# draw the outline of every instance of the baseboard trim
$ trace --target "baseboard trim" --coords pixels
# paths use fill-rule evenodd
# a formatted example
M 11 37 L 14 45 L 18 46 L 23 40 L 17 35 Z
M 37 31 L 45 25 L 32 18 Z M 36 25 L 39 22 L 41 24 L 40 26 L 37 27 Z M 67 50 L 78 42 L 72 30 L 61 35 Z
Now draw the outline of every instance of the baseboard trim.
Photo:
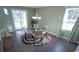
M 53 35 L 56 36 L 58 35 L 54 33 L 48 31 L 48 33 Z
M 57 37 L 57 34 L 53 33 L 48 31 L 48 34 L 49 32 L 52 36 L 53 35 Z M 65 39 L 65 40 L 69 41 L 67 37 L 61 36 L 61 38 Z
M 61 38 L 66 39 L 68 39 L 66 37 L 62 36 L 61 37 Z
M 67 37 L 61 36 L 61 38 L 65 39 L 65 40 L 69 41 Z

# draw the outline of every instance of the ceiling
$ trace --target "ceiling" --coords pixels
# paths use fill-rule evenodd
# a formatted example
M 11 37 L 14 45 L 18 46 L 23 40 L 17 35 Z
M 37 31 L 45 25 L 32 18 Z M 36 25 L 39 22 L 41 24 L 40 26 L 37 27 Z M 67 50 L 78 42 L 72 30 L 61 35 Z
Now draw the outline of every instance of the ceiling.
M 32 8 L 38 8 L 47 7 L 49 6 L 27 6 L 25 7 Z

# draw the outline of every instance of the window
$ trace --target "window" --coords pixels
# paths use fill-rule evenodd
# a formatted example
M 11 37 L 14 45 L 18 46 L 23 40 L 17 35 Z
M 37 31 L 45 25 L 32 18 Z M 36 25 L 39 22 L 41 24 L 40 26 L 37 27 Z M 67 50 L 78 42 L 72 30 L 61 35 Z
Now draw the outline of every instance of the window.
M 67 8 L 64 16 L 63 25 L 62 30 L 66 30 L 71 31 L 76 21 L 78 16 L 79 16 L 79 8 Z
M 27 15 L 26 11 L 20 10 L 12 10 L 12 12 L 14 20 L 15 29 L 18 29 L 27 28 L 27 18 L 26 20 Z

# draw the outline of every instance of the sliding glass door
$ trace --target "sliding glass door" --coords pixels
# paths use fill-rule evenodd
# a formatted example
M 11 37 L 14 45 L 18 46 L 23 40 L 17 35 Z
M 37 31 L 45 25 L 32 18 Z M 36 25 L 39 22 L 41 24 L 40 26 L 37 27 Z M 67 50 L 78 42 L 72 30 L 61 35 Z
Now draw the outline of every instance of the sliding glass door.
M 27 15 L 26 11 L 22 10 L 14 9 L 12 9 L 13 18 L 15 29 L 15 30 L 25 28 L 27 28 L 27 17 L 26 19 Z

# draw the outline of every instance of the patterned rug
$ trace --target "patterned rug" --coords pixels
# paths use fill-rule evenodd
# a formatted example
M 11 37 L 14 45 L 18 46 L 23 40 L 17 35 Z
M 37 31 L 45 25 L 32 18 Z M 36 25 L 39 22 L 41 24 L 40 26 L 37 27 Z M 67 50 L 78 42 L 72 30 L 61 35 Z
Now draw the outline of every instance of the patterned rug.
M 27 39 L 22 39 L 22 42 L 26 44 L 39 45 L 42 45 L 50 43 L 52 39 L 50 35 L 45 35 L 42 41 L 39 41 L 42 39 L 38 39 L 38 43 L 36 43 L 34 44 L 33 41 L 30 41 L 35 39 L 29 38 L 26 40 Z M 28 42 L 28 40 L 29 40 L 29 41 Z

